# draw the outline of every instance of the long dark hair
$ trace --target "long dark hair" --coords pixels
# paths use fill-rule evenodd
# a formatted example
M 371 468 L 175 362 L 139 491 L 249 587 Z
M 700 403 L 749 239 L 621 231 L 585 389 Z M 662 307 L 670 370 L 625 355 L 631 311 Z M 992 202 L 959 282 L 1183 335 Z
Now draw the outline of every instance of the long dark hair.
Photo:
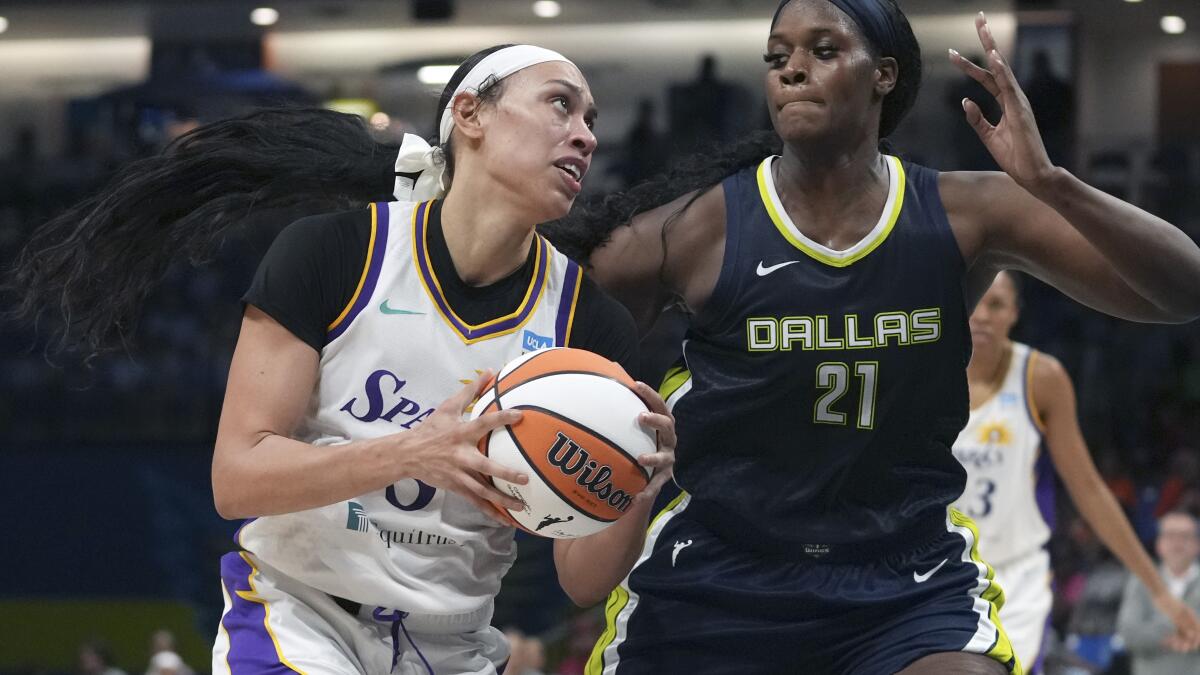
M 25 244 L 4 281 L 3 290 L 15 300 L 7 319 L 24 322 L 47 318 L 47 354 L 78 350 L 85 358 L 119 345 L 132 333 L 144 301 L 174 261 L 185 260 L 197 265 L 209 259 L 221 241 L 241 224 L 252 211 L 305 205 L 320 213 L 392 199 L 398 145 L 375 142 L 361 117 L 328 110 L 308 108 L 276 108 L 202 126 L 170 143 L 160 154 L 127 164 L 100 192 L 42 224 Z M 437 113 L 438 117 L 469 70 L 503 44 L 474 54 L 460 65 L 442 94 Z M 501 83 L 491 79 L 478 89 L 479 98 L 488 102 L 501 94 Z M 453 152 L 448 141 L 441 147 L 449 182 L 453 169 Z
M 689 193 L 696 193 L 679 210 L 684 210 L 707 188 L 715 185 L 727 176 L 781 152 L 783 142 L 773 130 L 749 133 L 731 146 L 711 146 L 673 163 L 667 172 L 625 191 L 616 193 L 596 201 L 577 203 L 568 216 L 544 227 L 543 231 L 563 252 L 585 263 L 593 250 L 606 242 L 615 228 L 629 223 L 633 215 L 661 206 Z M 912 108 L 919 90 L 922 77 L 920 46 L 905 15 L 894 0 L 876 0 L 885 12 L 895 36 L 895 47 L 888 49 L 862 32 L 874 57 L 895 57 L 898 67 L 898 79 L 893 89 L 883 100 L 879 127 L 880 149 L 885 152 L 895 152 L 887 138 Z M 776 13 L 776 17 L 790 0 L 783 0 Z

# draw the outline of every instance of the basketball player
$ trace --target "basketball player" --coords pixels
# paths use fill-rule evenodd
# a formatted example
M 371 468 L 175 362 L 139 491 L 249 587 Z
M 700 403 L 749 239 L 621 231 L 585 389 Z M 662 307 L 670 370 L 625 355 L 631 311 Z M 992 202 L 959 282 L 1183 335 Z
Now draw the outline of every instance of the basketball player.
M 1007 592 L 1000 618 L 1027 673 L 1040 672 L 1043 638 L 1052 603 L 1050 558 L 1046 549 L 1054 512 L 1054 471 L 1058 472 L 1081 515 L 1101 540 L 1146 586 L 1160 611 L 1180 627 L 1195 623 L 1193 611 L 1170 592 L 1091 459 L 1076 418 L 1074 390 L 1070 378 L 1058 361 L 1008 337 L 1019 316 L 1019 292 L 1012 272 L 1000 272 L 979 301 L 969 319 L 973 351 L 967 374 L 971 403 L 970 419 L 953 446 L 954 453 L 967 471 L 966 490 L 954 506 L 976 521 L 980 534 L 980 554 L 994 566 L 997 579 Z M 1043 445 L 1050 451 L 1044 458 L 1040 452 Z
M 879 148 L 913 103 L 921 75 L 921 51 L 903 14 L 893 0 L 783 0 L 766 41 L 766 97 L 777 138 L 751 140 L 706 164 L 685 164 L 664 182 L 641 186 L 561 225 L 563 240 L 585 254 L 590 243 L 608 237 L 589 257 L 596 278 L 626 304 L 645 328 L 670 301 L 681 300 L 692 313 L 680 367 L 669 372 L 661 392 L 675 415 L 679 440 L 675 480 L 684 491 L 653 520 L 641 558 L 607 604 L 608 624 L 589 661 L 588 673 L 640 674 L 661 672 L 874 674 L 1015 673 L 1022 669 L 997 616 L 1005 596 L 978 552 L 978 530 L 967 515 L 949 507 L 963 492 L 965 474 L 950 448 L 968 418 L 969 311 L 1000 269 L 1016 268 L 1038 276 L 1091 307 L 1131 320 L 1183 323 L 1200 315 L 1200 249 L 1171 224 L 1089 187 L 1048 160 L 1030 109 L 981 14 L 975 25 L 989 64 L 979 69 L 952 52 L 951 61 L 998 98 L 1004 117 L 993 127 L 971 101 L 963 101 L 965 117 L 1004 172 L 941 173 L 895 158 Z M 1191 648 L 1200 643 L 1196 617 L 1175 613 L 1181 638 Z
M 590 255 L 596 278 L 630 308 L 641 327 L 649 327 L 664 305 L 680 298 L 693 313 L 683 364 L 665 383 L 681 437 L 676 480 L 686 490 L 651 524 L 643 551 L 627 580 L 609 599 L 609 625 L 592 657 L 591 672 L 820 673 L 1001 673 L 1021 670 L 996 616 L 1003 597 L 992 571 L 978 556 L 974 523 L 948 506 L 962 493 L 966 475 L 949 448 L 967 421 L 968 312 L 1001 268 L 1021 268 L 1094 308 L 1135 321 L 1184 322 L 1200 315 L 1200 250 L 1172 225 L 1085 185 L 1048 161 L 1027 103 L 981 18 L 976 24 L 989 67 L 973 68 L 955 54 L 951 61 L 996 95 L 1005 116 L 992 127 L 969 101 L 964 114 L 1004 172 L 938 173 L 880 152 L 880 141 L 894 130 L 914 101 L 920 82 L 920 48 L 894 0 L 784 0 L 773 18 L 766 46 L 765 88 L 776 134 L 752 138 L 701 165 L 683 164 L 665 182 L 644 185 L 550 229 L 559 248 Z M 395 169 L 396 150 L 371 144 L 361 130 L 331 129 L 310 112 L 291 118 L 280 114 L 270 149 L 289 158 L 329 158 L 329 163 L 249 161 L 255 173 L 230 165 L 235 180 L 201 171 L 192 178 L 207 189 L 232 187 L 238 205 L 301 187 L 379 196 L 380 186 L 362 178 Z M 89 287 L 73 278 L 67 305 L 52 264 L 19 278 L 31 314 L 40 306 L 61 308 L 69 341 L 90 345 L 119 333 L 135 302 L 113 306 L 101 317 L 86 315 Z M 195 138 L 213 151 L 261 139 L 214 133 Z M 1198 626 L 1185 622 L 1179 638 L 1190 647 L 1200 643 Z M 136 270 L 113 270 L 103 281 L 138 279 Z M 197 209 L 211 204 L 199 192 Z
M 216 441 L 212 472 L 216 509 L 227 518 L 248 518 L 236 536 L 241 549 L 220 561 L 225 605 L 213 653 L 214 673 L 497 673 L 509 655 L 502 633 L 489 625 L 495 594 L 516 553 L 512 528 L 492 518 L 496 508 L 520 509 L 522 503 L 492 486 L 490 476 L 524 485 L 529 477 L 486 458 L 475 447 L 480 436 L 521 418 L 515 410 L 462 419 L 495 367 L 533 348 L 568 345 L 591 350 L 630 366 L 636 358 L 636 331 L 627 310 L 600 292 L 579 268 L 534 231 L 534 224 L 565 215 L 580 190 L 597 141 L 590 128 L 596 111 L 587 83 L 572 62 L 549 50 L 519 44 L 483 50 L 461 65 L 441 97 L 437 150 L 412 136 L 390 154 L 397 169 L 373 173 L 379 189 L 396 190 L 400 201 L 298 221 L 277 237 L 249 290 Z M 247 172 L 241 161 L 267 163 L 248 150 L 266 149 L 279 132 L 268 115 L 202 129 L 161 161 L 130 168 L 103 202 L 76 211 L 77 222 L 55 221 L 40 241 L 121 240 L 125 257 L 97 259 L 84 245 L 74 248 L 73 264 L 94 284 L 110 269 L 140 265 L 136 256 L 152 252 L 159 260 L 212 231 L 184 227 L 189 198 L 201 210 L 228 191 L 186 184 L 226 167 Z M 556 541 L 555 557 L 562 586 L 578 603 L 598 602 L 625 576 L 640 550 L 654 494 L 670 474 L 674 431 L 665 403 L 643 383 L 638 390 L 653 410 L 636 420 L 659 434 L 660 451 L 638 460 L 658 473 L 622 519 L 593 537 Z M 24 273 L 37 276 L 46 260 L 27 250 Z M 111 206 L 120 199 L 144 206 L 139 220 Z M 163 229 L 178 238 L 172 251 L 154 250 L 147 242 L 163 242 Z M 358 168 L 328 165 L 330 173 Z M 226 174 L 222 188 L 238 185 Z

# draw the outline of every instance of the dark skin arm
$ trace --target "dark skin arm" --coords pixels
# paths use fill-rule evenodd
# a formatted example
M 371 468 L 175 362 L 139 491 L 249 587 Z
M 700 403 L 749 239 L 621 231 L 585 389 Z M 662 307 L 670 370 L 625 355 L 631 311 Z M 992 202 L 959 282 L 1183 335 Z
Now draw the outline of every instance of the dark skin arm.
M 995 127 L 983 118 L 976 103 L 964 101 L 965 117 L 1005 173 L 942 173 L 939 184 L 946 210 L 971 274 L 968 283 L 973 303 L 1000 269 L 1019 269 L 1044 280 L 1085 305 L 1117 317 L 1144 322 L 1181 323 L 1200 317 L 1200 249 L 1178 228 L 1142 210 L 1091 187 L 1049 161 L 1037 129 L 1031 107 L 997 48 L 982 14 L 975 21 L 982 46 L 988 53 L 988 69 L 979 68 L 953 51 L 950 57 L 955 66 L 982 84 L 1000 102 L 1004 115 Z
M 702 310 L 715 287 L 722 263 L 725 235 L 725 200 L 722 186 L 716 185 L 699 193 L 689 193 L 667 204 L 637 215 L 629 223 L 614 230 L 608 243 L 594 251 L 590 258 L 593 275 L 597 282 L 631 311 L 641 333 L 648 332 L 662 310 L 674 299 L 681 299 L 692 314 Z

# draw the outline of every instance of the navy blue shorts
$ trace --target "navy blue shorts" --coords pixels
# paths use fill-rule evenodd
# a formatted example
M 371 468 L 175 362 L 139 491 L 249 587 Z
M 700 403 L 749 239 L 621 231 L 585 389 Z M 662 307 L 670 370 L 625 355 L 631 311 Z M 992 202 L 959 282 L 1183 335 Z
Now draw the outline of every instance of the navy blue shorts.
M 988 655 L 1019 675 L 1022 671 L 997 617 L 1004 593 L 994 581 L 992 569 L 978 558 L 976 526 L 965 515 L 950 509 L 944 533 L 907 551 L 857 562 L 825 562 L 747 550 L 729 545 L 686 513 L 690 497 L 685 492 L 672 501 L 651 523 L 643 553 L 629 577 L 609 596 L 606 608 L 607 625 L 590 658 L 586 673 L 626 675 L 681 673 L 848 675 L 884 675 L 898 671 L 920 658 L 934 653 L 963 651 Z

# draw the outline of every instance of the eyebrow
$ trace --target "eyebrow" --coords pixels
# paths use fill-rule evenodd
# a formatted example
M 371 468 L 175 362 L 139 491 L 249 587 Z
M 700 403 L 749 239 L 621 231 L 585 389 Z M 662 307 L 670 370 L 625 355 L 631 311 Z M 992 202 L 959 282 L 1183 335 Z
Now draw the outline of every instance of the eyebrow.
M 838 31 L 833 28 L 821 26 L 819 27 L 807 29 L 807 33 L 824 34 L 834 33 Z M 786 36 L 778 32 L 772 32 L 768 37 L 768 41 L 777 39 L 780 40 L 787 40 Z
M 547 82 L 558 84 L 564 86 L 573 92 L 576 96 L 582 100 L 584 99 L 584 90 L 580 86 L 573 82 L 562 79 L 552 79 Z M 590 104 L 585 114 L 589 118 L 594 120 L 599 114 L 597 109 L 594 104 Z

